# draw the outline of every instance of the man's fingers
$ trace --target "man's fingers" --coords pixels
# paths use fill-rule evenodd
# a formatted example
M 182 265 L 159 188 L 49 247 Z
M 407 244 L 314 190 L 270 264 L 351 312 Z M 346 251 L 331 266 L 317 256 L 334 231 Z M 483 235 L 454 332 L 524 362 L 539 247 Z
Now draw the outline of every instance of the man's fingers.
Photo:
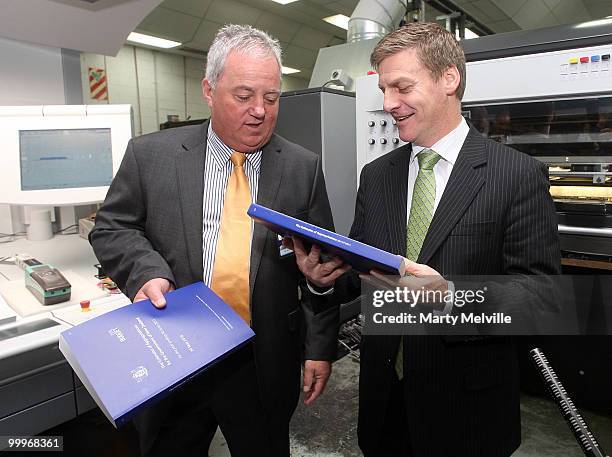
M 405 271 L 406 274 L 417 275 L 420 269 L 421 265 L 415 262 L 405 258 L 404 257 Z
M 314 374 L 314 370 L 305 366 L 304 369 L 303 390 L 303 391 L 307 393 L 311 391 L 313 380 Z
M 311 247 L 310 252 L 307 259 L 311 265 L 317 265 L 319 264 L 321 249 L 318 245 L 314 244 Z
M 293 250 L 295 254 L 297 259 L 302 259 L 307 257 L 308 255 L 304 246 L 302 242 L 299 238 L 295 237 L 292 237 Z
M 155 307 L 159 309 L 163 309 L 166 305 L 166 300 L 162 292 L 161 288 L 150 288 L 148 295 L 149 295 L 149 298 Z
M 313 387 L 309 393 L 305 396 L 304 403 L 306 405 L 313 403 L 322 393 L 326 383 L 328 379 L 320 377 L 322 378 L 317 378 Z
M 166 305 L 166 300 L 163 294 L 173 290 L 174 290 L 174 286 L 167 279 L 161 278 L 155 278 L 145 283 L 137 293 L 134 299 L 135 302 L 140 300 L 149 299 L 156 308 L 163 309 Z
M 350 265 L 346 264 L 341 267 L 334 270 L 326 279 L 333 281 L 337 280 L 337 279 L 349 270 L 352 269 Z

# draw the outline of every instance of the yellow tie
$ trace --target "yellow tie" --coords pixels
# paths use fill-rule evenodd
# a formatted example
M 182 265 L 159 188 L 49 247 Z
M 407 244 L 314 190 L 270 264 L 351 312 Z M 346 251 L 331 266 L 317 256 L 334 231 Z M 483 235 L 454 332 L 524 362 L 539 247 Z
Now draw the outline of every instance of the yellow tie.
M 219 237 L 217 244 L 211 284 L 211 288 L 243 318 L 246 322 L 250 324 L 249 289 L 249 277 L 251 226 L 251 222 L 247 212 L 251 199 L 249 183 L 243 167 L 246 159 L 246 154 L 234 151 L 230 158 L 234 166 L 226 188 Z

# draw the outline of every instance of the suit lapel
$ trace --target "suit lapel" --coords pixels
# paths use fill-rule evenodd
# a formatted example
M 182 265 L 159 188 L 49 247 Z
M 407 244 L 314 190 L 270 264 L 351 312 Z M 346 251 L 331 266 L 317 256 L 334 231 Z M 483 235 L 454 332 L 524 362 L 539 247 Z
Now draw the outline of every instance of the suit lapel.
M 406 223 L 408 170 L 411 151 L 411 145 L 406 145 L 395 152 L 388 162 L 385 184 L 385 196 L 384 201 L 386 210 L 387 224 L 390 241 L 390 245 L 392 252 L 406 256 L 406 232 L 407 228 Z
M 179 199 L 187 250 L 187 256 L 193 277 L 201 280 L 203 273 L 202 245 L 203 215 L 203 186 L 207 131 L 209 122 L 205 122 L 197 133 L 185 139 L 177 156 L 177 183 L 179 191 Z
M 459 154 L 439 204 L 434 215 L 420 253 L 418 263 L 427 264 L 433 255 L 465 212 L 485 181 L 477 167 L 487 163 L 487 154 L 483 140 L 480 134 L 472 128 L 469 132 Z
M 284 157 L 282 149 L 280 145 L 276 140 L 276 136 L 274 134 L 269 143 L 263 147 L 257 197 L 257 203 L 267 207 L 273 207 L 277 196 L 283 172 L 284 164 Z M 251 248 L 250 269 L 249 280 L 251 296 L 261 260 L 268 232 L 267 228 L 261 224 L 254 223 Z

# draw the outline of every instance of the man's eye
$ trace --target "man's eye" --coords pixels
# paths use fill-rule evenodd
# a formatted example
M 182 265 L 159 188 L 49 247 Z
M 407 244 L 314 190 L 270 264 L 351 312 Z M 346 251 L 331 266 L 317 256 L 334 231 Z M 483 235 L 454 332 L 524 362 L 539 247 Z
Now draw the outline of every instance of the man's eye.
M 240 101 L 244 102 L 248 101 L 250 97 L 248 96 L 246 96 L 236 95 L 236 98 Z
M 277 96 L 273 96 L 271 97 L 265 97 L 265 100 L 269 103 L 277 103 L 275 102 L 279 99 L 278 98 Z

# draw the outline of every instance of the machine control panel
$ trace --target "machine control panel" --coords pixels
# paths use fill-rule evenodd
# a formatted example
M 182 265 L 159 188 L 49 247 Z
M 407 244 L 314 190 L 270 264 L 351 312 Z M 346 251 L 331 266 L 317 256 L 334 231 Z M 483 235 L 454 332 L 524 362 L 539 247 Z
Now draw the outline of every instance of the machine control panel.
M 612 86 L 612 70 L 611 65 L 612 45 L 601 45 L 576 49 L 564 50 L 470 62 L 467 65 L 467 85 L 462 103 L 486 102 L 531 98 L 538 99 L 554 98 L 560 95 L 568 96 L 610 93 Z
M 400 138 L 395 119 L 383 110 L 383 95 L 378 86 L 378 74 L 359 77 L 356 81 L 356 124 L 357 146 L 357 168 L 358 175 L 365 164 L 405 144 Z
M 610 76 L 610 53 L 588 53 L 589 55 L 574 56 L 570 57 L 567 61 L 560 64 L 560 69 L 559 73 L 562 81 L 570 79 L 587 78 L 606 78 Z

